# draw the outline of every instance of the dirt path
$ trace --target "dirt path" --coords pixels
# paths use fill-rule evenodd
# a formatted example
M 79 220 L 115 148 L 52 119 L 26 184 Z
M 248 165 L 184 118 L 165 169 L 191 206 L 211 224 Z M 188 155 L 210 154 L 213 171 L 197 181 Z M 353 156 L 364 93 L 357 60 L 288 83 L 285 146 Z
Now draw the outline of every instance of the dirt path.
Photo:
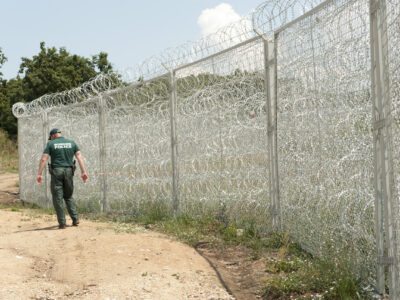
M 148 231 L 140 227 L 124 226 L 108 223 L 99 223 L 82 220 L 79 227 L 68 226 L 66 230 L 58 230 L 55 216 L 41 215 L 32 210 L 19 210 L 1 209 L 0 214 L 0 299 L 175 299 L 233 299 L 222 286 L 215 272 L 206 261 L 192 248 L 161 234 Z M 4 175 L 0 175 L 0 191 L 14 191 L 17 175 L 4 181 Z M 9 201 L 9 193 L 0 192 L 0 202 Z
M 18 192 L 17 181 L 18 183 L 19 178 L 18 174 L 0 174 L 0 192 L 9 192 L 14 193 Z

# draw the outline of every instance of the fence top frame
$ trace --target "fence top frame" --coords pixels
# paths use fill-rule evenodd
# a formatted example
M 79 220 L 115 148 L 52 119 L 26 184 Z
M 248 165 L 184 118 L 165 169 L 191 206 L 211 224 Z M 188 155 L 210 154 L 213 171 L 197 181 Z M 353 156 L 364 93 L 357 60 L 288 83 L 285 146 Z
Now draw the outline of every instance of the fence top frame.
M 175 72 L 192 66 L 211 59 L 218 56 L 222 55 L 228 52 L 241 47 L 245 45 L 256 41 L 265 38 L 265 33 L 259 33 L 257 28 L 253 28 L 257 35 L 254 37 L 230 47 L 218 52 L 200 59 L 190 63 L 182 65 L 170 70 L 171 72 Z M 338 0 L 326 0 L 321 3 L 312 9 L 305 13 L 299 17 L 283 25 L 277 29 L 273 33 L 275 38 L 282 32 L 293 25 L 309 17 L 323 9 L 331 3 Z M 158 76 L 160 77 L 168 75 L 168 73 Z M 149 79 L 152 80 L 154 79 Z
M 327 6 L 332 2 L 336 1 L 338 0 L 325 0 L 325 1 L 321 3 L 312 9 L 305 13 L 299 17 L 283 25 L 274 31 L 275 36 L 279 35 L 282 32 L 293 25 L 309 17 L 318 12 Z
M 246 44 L 254 42 L 262 38 L 260 36 L 256 36 L 252 38 L 242 42 L 230 47 L 218 52 L 200 59 L 190 63 L 179 66 L 171 70 L 174 72 L 187 68 L 205 61 L 209 60 L 213 58 L 224 54 L 228 52 L 241 47 L 242 46 L 246 45 Z

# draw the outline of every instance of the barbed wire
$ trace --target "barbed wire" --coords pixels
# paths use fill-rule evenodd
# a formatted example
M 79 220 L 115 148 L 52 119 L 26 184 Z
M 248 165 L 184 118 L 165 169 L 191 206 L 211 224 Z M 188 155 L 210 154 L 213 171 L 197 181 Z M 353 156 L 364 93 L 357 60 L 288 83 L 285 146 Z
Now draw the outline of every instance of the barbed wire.
M 374 276 L 376 257 L 374 226 L 373 151 L 372 147 L 370 81 L 370 58 L 368 54 L 370 48 L 368 28 L 369 9 L 368 4 L 362 1 L 332 1 L 329 5 L 307 18 L 292 25 L 279 34 L 278 43 L 278 80 L 279 90 L 278 95 L 280 111 L 279 116 L 279 153 L 281 200 L 284 226 L 289 228 L 296 240 L 318 255 L 346 260 L 352 265 L 352 269 L 365 276 Z
M 325 1 L 321 0 L 287 0 L 279 1 L 269 0 L 263 2 L 256 8 L 252 14 L 252 24 L 253 28 L 260 32 L 268 36 L 273 38 L 273 33 L 282 26 L 287 24 L 310 11 L 315 7 Z
M 16 117 L 39 114 L 44 110 L 50 109 L 59 106 L 63 106 L 87 100 L 101 93 L 121 86 L 122 81 L 127 82 L 136 83 L 139 81 L 144 81 L 164 75 L 166 71 L 165 67 L 172 70 L 204 58 L 246 41 L 256 36 L 255 29 L 262 33 L 272 32 L 280 26 L 300 15 L 321 2 L 320 0 L 288 0 L 277 2 L 274 0 L 270 0 L 265 2 L 248 15 L 243 17 L 238 21 L 232 23 L 220 29 L 216 32 L 196 41 L 185 43 L 177 47 L 173 47 L 166 49 L 159 54 L 151 57 L 145 60 L 137 66 L 133 68 L 127 68 L 119 73 L 105 74 L 101 74 L 77 88 L 67 91 L 43 96 L 28 103 L 16 103 L 13 107 L 13 112 Z
M 277 68 L 278 130 L 278 148 L 282 225 L 301 246 L 320 257 L 347 262 L 362 280 L 372 282 L 376 267 L 376 250 L 374 216 L 374 198 L 372 126 L 371 74 L 369 3 L 361 0 L 331 0 L 309 14 L 310 9 L 318 7 L 323 1 L 269 0 L 262 4 L 248 16 L 199 41 L 172 48 L 150 58 L 134 69 L 128 70 L 121 78 L 129 78 L 131 84 L 125 85 L 117 75 L 101 75 L 76 90 L 41 97 L 29 104 L 15 104 L 12 111 L 20 120 L 21 140 L 21 196 L 40 203 L 44 188 L 36 187 L 29 175 L 34 170 L 43 146 L 43 123 L 38 114 L 47 111 L 47 127 L 61 128 L 66 136 L 75 140 L 82 149 L 89 169 L 94 174 L 86 185 L 77 182 L 77 193 L 80 205 L 91 211 L 100 210 L 102 180 L 106 177 L 107 211 L 135 214 L 157 205 L 160 210 L 171 208 L 173 191 L 171 151 L 171 93 L 176 92 L 176 101 L 178 192 L 181 211 L 194 215 L 209 212 L 224 222 L 270 230 L 269 165 L 267 118 L 264 65 L 264 42 L 255 31 L 275 42 Z M 389 68 L 391 82 L 394 143 L 395 181 L 400 184 L 400 96 L 400 21 L 399 0 L 390 0 L 388 4 Z M 99 127 L 105 134 L 107 160 L 102 170 L 99 161 Z M 398 221 L 396 227 L 400 236 L 399 198 L 392 203 Z M 167 69 L 175 71 L 176 90 L 171 89 Z M 99 98 L 104 100 L 105 123 L 101 125 Z M 301 20 L 290 23 L 300 16 L 304 16 Z
M 89 81 L 74 89 L 52 94 L 47 94 L 28 103 L 24 103 L 20 102 L 13 105 L 12 110 L 15 117 L 19 118 L 39 114 L 46 110 L 50 110 L 54 108 L 59 108 L 68 106 L 86 101 L 103 93 L 121 86 L 120 75 L 116 73 L 109 74 L 100 74 Z

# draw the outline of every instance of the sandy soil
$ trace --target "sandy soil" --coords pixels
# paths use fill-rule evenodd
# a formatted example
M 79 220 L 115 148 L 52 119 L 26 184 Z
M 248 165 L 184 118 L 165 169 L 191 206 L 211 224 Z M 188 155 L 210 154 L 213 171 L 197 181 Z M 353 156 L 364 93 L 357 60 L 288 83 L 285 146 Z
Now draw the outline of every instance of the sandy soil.
M 18 191 L 17 183 L 19 179 L 19 178 L 18 174 L 0 174 L 0 192 L 17 193 Z
M 18 174 L 0 174 L 0 204 L 8 208 L 0 210 L 0 299 L 164 299 L 220 299 L 255 300 L 261 298 L 258 294 L 262 285 L 261 278 L 265 277 L 265 255 L 254 260 L 251 249 L 239 246 L 228 246 L 218 249 L 205 242 L 199 243 L 195 249 L 178 242 L 172 238 L 135 225 L 93 222 L 81 219 L 80 227 L 69 226 L 64 230 L 58 230 L 55 216 L 44 215 L 35 210 L 25 209 L 18 197 Z
M 220 283 L 214 271 L 206 261 L 193 249 L 159 234 L 147 231 L 140 227 L 128 228 L 135 233 L 116 233 L 122 229 L 111 227 L 116 225 L 83 221 L 79 227 L 68 227 L 64 230 L 58 230 L 53 216 L 36 215 L 31 211 L 20 212 L 0 210 L 0 263 L 2 270 L 0 277 L 0 299 L 197 299 L 232 299 Z
M 175 299 L 233 299 L 222 285 L 215 271 L 206 260 L 192 248 L 161 234 L 152 232 L 140 227 L 124 226 L 108 223 L 99 223 L 82 220 L 79 227 L 68 226 L 65 230 L 58 230 L 55 216 L 37 214 L 36 210 L 26 210 L 22 209 L 0 209 L 0 299 Z M 0 175 L 0 203 L 15 201 L 17 175 Z

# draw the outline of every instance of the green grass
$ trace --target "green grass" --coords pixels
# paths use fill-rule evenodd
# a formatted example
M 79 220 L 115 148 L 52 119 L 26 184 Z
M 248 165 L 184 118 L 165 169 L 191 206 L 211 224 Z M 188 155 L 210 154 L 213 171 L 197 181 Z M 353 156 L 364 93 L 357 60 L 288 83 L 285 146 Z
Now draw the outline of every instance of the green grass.
M 100 203 L 98 199 L 96 198 L 92 198 L 83 203 L 79 202 L 76 203 L 76 207 L 79 214 L 87 214 L 96 213 L 100 212 Z
M 266 260 L 266 271 L 269 275 L 264 281 L 264 286 L 262 290 L 262 295 L 267 299 L 290 299 L 290 295 L 296 299 L 367 299 L 360 294 L 361 287 L 351 270 L 347 269 L 345 264 L 339 265 L 333 265 L 329 262 L 319 260 L 311 257 L 307 259 L 296 257 L 291 254 L 283 258 Z

